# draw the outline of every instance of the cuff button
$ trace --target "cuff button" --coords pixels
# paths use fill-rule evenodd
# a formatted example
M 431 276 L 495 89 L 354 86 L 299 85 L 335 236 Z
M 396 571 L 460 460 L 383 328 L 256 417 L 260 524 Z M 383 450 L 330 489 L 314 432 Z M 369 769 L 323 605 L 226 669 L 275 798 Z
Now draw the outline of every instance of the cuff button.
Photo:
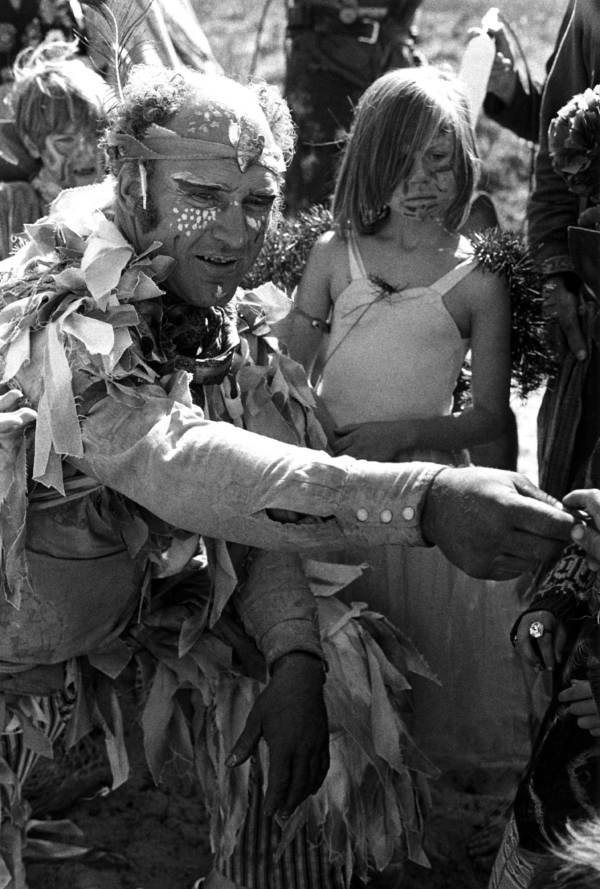
M 380 519 L 381 523 L 387 524 L 391 523 L 393 516 L 391 509 L 383 509 L 380 514 Z
M 406 507 L 402 509 L 402 518 L 406 521 L 412 521 L 415 516 L 415 509 L 412 507 Z
M 369 516 L 367 508 L 359 508 L 356 513 L 356 517 L 359 522 L 366 522 Z

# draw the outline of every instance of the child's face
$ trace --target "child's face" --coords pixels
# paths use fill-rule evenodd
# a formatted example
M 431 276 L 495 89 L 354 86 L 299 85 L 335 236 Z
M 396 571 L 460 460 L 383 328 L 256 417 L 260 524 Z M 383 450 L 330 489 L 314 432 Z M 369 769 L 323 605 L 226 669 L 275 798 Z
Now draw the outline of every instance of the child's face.
M 415 156 L 409 173 L 397 186 L 392 193 L 389 202 L 390 209 L 405 217 L 420 220 L 431 219 L 442 222 L 449 208 L 456 198 L 458 190 L 454 169 L 455 165 L 455 146 L 454 137 L 449 133 L 442 132 L 433 139 L 424 153 Z
M 61 188 L 66 188 L 87 185 L 97 181 L 101 178 L 101 156 L 98 147 L 98 136 L 97 129 L 89 123 L 85 125 L 70 122 L 60 131 L 47 136 L 40 151 L 40 158 L 47 174 Z

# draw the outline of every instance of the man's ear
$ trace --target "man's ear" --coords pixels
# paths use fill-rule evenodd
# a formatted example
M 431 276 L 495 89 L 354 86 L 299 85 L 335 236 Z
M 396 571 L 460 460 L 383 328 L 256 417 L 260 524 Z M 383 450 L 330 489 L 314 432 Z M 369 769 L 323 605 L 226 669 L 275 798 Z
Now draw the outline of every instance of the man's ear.
M 117 198 L 122 207 L 129 215 L 133 216 L 140 210 L 140 175 L 137 165 L 133 163 L 126 163 L 121 169 L 117 177 L 117 189 L 116 187 Z
M 22 134 L 20 138 L 23 144 L 31 156 L 36 159 L 41 157 L 41 153 L 39 149 L 33 140 L 28 135 Z

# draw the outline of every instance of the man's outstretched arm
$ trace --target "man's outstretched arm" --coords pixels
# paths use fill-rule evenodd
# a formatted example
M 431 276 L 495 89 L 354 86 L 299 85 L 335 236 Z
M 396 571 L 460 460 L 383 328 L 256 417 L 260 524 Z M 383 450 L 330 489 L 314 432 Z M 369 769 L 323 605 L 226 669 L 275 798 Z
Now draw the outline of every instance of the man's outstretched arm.
M 306 551 L 330 550 L 349 545 L 438 545 L 451 561 L 475 576 L 506 579 L 556 554 L 568 538 L 574 518 L 520 475 L 481 468 L 450 469 L 429 463 L 390 464 L 331 457 L 325 453 L 277 442 L 226 424 L 204 420 L 202 412 L 162 397 L 148 397 L 142 407 L 132 409 L 107 397 L 93 407 L 83 425 L 85 456 L 77 465 L 106 485 L 114 488 L 178 528 L 271 550 Z

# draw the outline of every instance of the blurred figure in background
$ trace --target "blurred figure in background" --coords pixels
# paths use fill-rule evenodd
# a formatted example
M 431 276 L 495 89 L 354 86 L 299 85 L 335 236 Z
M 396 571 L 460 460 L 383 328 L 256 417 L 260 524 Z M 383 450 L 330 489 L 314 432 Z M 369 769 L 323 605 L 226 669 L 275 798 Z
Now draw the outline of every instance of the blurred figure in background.
M 416 48 L 416 16 L 423 0 L 379 0 L 367 6 L 360 6 L 357 0 L 292 0 L 288 10 L 288 47 L 285 82 L 285 94 L 298 130 L 297 150 L 286 180 L 286 211 L 291 214 L 317 203 L 326 204 L 333 190 L 336 164 L 359 97 L 372 82 L 388 70 L 419 65 L 424 61 Z
M 83 31 L 83 20 L 80 3 L 65 0 L 3 0 L 0 11 L 0 84 L 10 84 L 13 78 L 12 67 L 19 52 L 24 49 L 37 47 L 44 39 L 67 41 L 71 40 L 76 29 Z
M 16 134 L 35 167 L 33 178 L 0 183 L 0 259 L 5 259 L 13 247 L 13 238 L 22 232 L 25 224 L 34 222 L 47 212 L 50 202 L 65 188 L 91 184 L 102 178 L 103 168 L 97 142 L 105 117 L 105 106 L 110 93 L 103 79 L 81 59 L 75 57 L 76 43 L 53 42 L 20 54 L 14 68 L 15 82 L 10 95 Z
M 510 29 L 501 20 L 499 29 L 489 32 L 494 38 L 496 45 L 496 55 L 489 81 L 483 109 L 487 116 L 522 138 L 535 143 L 539 142 L 539 120 L 543 83 L 528 76 L 525 84 L 517 66 L 510 39 Z M 546 76 L 551 70 L 555 56 L 572 14 L 575 0 L 569 0 L 558 32 L 553 50 L 545 65 Z

